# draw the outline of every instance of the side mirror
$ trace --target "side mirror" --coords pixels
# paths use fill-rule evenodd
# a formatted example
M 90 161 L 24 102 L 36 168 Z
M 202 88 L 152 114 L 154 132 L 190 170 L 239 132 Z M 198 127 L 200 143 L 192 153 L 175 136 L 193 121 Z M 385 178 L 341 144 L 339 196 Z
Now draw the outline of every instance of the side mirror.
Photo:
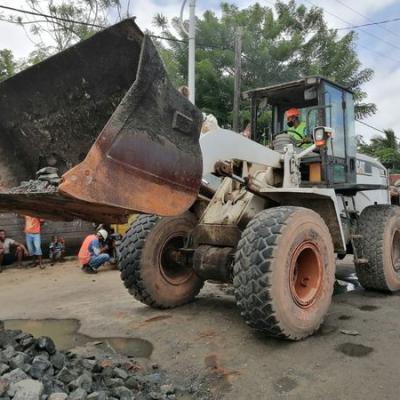
M 315 128 L 313 134 L 314 144 L 319 148 L 325 147 L 327 145 L 328 139 L 333 137 L 334 136 L 334 132 L 332 128 L 320 126 Z

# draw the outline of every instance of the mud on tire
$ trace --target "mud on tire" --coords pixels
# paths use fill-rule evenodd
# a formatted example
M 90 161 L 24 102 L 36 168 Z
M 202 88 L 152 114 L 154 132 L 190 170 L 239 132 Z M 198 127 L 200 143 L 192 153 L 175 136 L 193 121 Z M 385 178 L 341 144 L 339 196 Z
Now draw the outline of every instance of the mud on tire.
M 359 219 L 359 231 L 363 238 L 356 242 L 358 253 L 368 260 L 368 264 L 364 264 L 356 265 L 356 272 L 361 285 L 365 288 L 386 291 L 395 291 L 400 289 L 400 207 L 389 205 L 373 205 L 365 208 L 362 212 Z
M 121 243 L 119 261 L 121 272 L 121 278 L 131 294 L 138 300 L 152 307 L 159 308 L 169 308 L 181 305 L 191 301 L 199 292 L 203 285 L 203 281 L 196 275 L 190 265 L 178 264 L 172 256 L 175 249 L 183 247 L 185 235 L 193 229 L 197 222 L 196 218 L 189 212 L 177 217 L 166 217 L 162 218 L 154 215 L 140 215 L 131 225 Z
M 253 218 L 243 232 L 236 251 L 234 270 L 234 287 L 237 304 L 246 323 L 252 327 L 274 337 L 298 340 L 310 335 L 319 328 L 331 302 L 334 283 L 335 262 L 333 245 L 328 228 L 320 216 L 311 210 L 298 207 L 278 207 L 262 211 Z

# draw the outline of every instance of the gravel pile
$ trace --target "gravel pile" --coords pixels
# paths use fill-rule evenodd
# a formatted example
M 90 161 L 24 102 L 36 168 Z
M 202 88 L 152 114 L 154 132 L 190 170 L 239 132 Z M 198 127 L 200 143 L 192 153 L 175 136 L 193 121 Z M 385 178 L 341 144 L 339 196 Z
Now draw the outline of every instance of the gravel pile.
M 134 361 L 127 358 L 108 358 L 83 357 L 73 353 L 58 351 L 52 339 L 48 337 L 35 338 L 31 335 L 18 330 L 5 330 L 0 320 L 0 400 L 103 400 L 107 399 L 136 400 L 171 400 L 176 399 L 176 388 L 167 381 L 163 373 L 159 370 L 157 365 L 146 368 Z
M 8 192 L 12 194 L 31 193 L 49 193 L 56 192 L 57 190 L 57 186 L 47 181 L 43 180 L 31 180 L 27 181 L 22 181 L 20 185 L 20 186 L 12 188 Z

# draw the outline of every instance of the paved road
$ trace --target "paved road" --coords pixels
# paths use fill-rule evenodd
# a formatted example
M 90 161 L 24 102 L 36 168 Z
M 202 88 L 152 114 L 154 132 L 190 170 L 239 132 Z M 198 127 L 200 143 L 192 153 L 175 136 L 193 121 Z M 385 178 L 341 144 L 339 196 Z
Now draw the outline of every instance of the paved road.
M 94 276 L 83 274 L 73 261 L 43 270 L 7 270 L 0 275 L 0 319 L 28 318 L 32 319 L 61 318 L 75 318 L 81 322 L 80 332 L 93 337 L 116 336 L 138 337 L 149 340 L 155 348 L 150 358 L 168 371 L 171 376 L 179 382 L 195 382 L 194 389 L 199 382 L 206 382 L 216 399 L 308 399 L 364 399 L 399 399 L 400 343 L 400 297 L 396 295 L 387 296 L 362 290 L 336 295 L 321 331 L 309 339 L 295 343 L 283 342 L 264 337 L 248 328 L 242 321 L 230 291 L 216 285 L 207 285 L 195 303 L 176 309 L 165 311 L 153 310 L 135 301 L 123 287 L 117 271 L 106 270 Z M 359 336 L 351 336 L 341 333 L 342 329 L 359 331 Z

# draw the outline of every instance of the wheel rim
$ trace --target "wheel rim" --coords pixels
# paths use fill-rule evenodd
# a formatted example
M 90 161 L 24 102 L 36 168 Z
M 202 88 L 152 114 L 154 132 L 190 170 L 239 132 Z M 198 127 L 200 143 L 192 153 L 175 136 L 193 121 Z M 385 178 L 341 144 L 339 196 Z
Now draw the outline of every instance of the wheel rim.
M 397 275 L 398 274 L 400 273 L 400 231 L 396 230 L 393 235 L 392 242 L 392 249 L 391 254 L 392 266 Z
M 192 268 L 183 262 L 183 258 L 178 249 L 184 248 L 185 233 L 175 233 L 167 238 L 161 246 L 158 256 L 158 263 L 161 274 L 166 281 L 173 285 L 181 285 L 190 279 L 194 272 Z
M 305 242 L 299 245 L 292 255 L 290 266 L 290 289 L 293 299 L 298 306 L 302 308 L 307 308 L 313 305 L 321 289 L 323 278 L 323 265 L 321 255 L 317 246 L 311 242 Z

